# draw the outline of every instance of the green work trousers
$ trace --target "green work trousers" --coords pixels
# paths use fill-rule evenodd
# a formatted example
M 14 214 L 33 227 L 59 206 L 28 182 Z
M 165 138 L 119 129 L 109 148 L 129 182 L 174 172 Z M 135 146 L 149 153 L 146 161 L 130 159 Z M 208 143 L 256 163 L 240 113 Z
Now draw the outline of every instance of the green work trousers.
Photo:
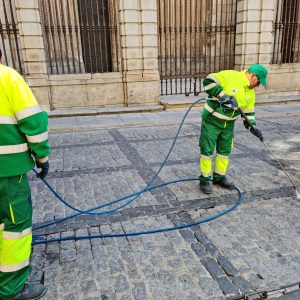
M 17 176 L 0 178 L 0 299 L 6 299 L 14 296 L 21 291 L 30 273 L 29 259 L 31 250 L 32 236 L 32 208 L 30 188 L 28 182 L 26 174 Z
M 200 174 L 199 178 L 200 182 L 207 182 L 211 181 L 212 165 L 212 160 L 213 154 L 216 148 L 216 155 L 215 166 L 213 176 L 213 181 L 217 182 L 222 180 L 225 177 L 229 161 L 229 156 L 231 152 L 233 146 L 234 128 L 234 121 L 224 121 L 219 124 L 211 123 L 208 118 L 202 122 L 200 138 L 199 139 L 199 145 L 201 149 L 200 164 Z

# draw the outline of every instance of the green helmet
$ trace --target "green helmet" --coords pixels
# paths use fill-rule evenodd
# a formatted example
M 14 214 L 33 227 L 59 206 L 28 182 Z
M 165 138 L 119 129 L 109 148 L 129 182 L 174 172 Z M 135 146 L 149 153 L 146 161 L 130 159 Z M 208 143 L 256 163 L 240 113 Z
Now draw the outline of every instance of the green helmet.
M 263 66 L 259 64 L 253 64 L 248 68 L 248 72 L 255 74 L 258 78 L 261 84 L 265 87 L 266 87 L 266 78 L 268 73 L 266 68 Z

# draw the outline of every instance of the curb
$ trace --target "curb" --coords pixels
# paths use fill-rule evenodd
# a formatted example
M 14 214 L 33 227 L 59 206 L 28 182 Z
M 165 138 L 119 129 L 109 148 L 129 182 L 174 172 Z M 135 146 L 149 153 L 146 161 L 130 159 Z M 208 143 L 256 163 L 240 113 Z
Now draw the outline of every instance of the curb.
M 57 127 L 49 128 L 49 132 L 70 132 L 95 130 L 102 129 L 116 128 L 137 127 L 163 126 L 172 125 L 179 125 L 181 120 L 167 120 L 167 118 L 160 120 L 150 120 L 146 122 L 145 121 L 141 122 L 129 123 L 123 122 L 119 122 L 107 124 L 87 125 L 78 125 L 62 127 Z M 296 117 L 300 116 L 300 111 L 298 112 L 291 112 L 269 113 L 265 113 L 256 116 L 256 119 L 274 119 L 279 118 Z M 185 124 L 200 124 L 201 119 L 200 113 L 198 118 L 194 118 L 196 117 L 186 119 Z
M 263 106 L 276 105 L 291 104 L 300 103 L 300 97 L 298 96 L 296 97 L 287 97 L 268 99 L 259 99 L 259 97 L 256 101 L 255 106 Z M 196 101 L 193 97 L 192 99 L 188 99 L 180 100 L 182 99 L 170 100 L 162 100 L 160 101 L 161 105 L 163 105 L 165 110 L 188 108 L 191 105 Z M 201 102 L 195 105 L 197 107 L 205 106 L 204 105 L 205 102 Z
M 55 110 L 48 112 L 49 118 L 60 118 L 69 117 L 90 116 L 105 115 L 120 114 L 139 113 L 150 112 L 157 112 L 173 110 L 177 110 L 186 109 L 196 101 L 193 97 L 188 99 L 177 99 L 161 100 L 160 104 L 154 105 L 147 105 L 127 107 L 121 106 L 117 106 L 98 108 L 81 108 L 61 109 Z M 300 96 L 294 96 L 292 97 L 279 98 L 267 99 L 257 99 L 256 106 L 280 105 L 287 104 L 291 104 L 300 103 Z M 195 105 L 195 107 L 203 107 L 205 102 L 200 102 Z
M 78 108 L 66 109 L 56 110 L 48 112 L 49 119 L 50 118 L 75 117 L 80 116 L 90 116 L 105 115 L 118 114 L 135 113 L 152 112 L 156 112 L 163 111 L 164 109 L 163 105 L 158 104 L 158 105 L 141 106 L 127 107 L 122 107 L 118 106 L 114 107 L 98 108 L 93 109 L 93 108 L 89 109 L 85 108 Z

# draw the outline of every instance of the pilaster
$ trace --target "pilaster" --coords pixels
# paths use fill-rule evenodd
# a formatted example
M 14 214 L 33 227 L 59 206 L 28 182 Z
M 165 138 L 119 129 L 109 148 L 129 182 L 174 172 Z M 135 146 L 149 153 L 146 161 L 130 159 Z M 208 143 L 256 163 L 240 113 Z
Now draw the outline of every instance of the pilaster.
M 236 42 L 236 46 L 235 69 L 245 69 L 255 63 L 259 63 L 268 66 L 271 61 L 273 36 L 272 33 L 272 29 L 274 13 L 276 6 L 275 0 L 239 0 L 237 6 L 237 21 Z
M 119 6 L 121 41 L 121 46 L 124 90 L 125 105 L 148 104 L 157 104 L 159 99 L 159 82 L 157 36 L 157 9 L 155 0 L 133 0 L 129 1 L 123 0 L 119 0 Z
M 24 60 L 25 77 L 40 104 L 47 110 L 51 109 L 50 92 L 46 60 L 42 35 L 42 30 L 39 9 L 37 0 L 15 0 L 16 12 L 18 23 L 20 42 Z

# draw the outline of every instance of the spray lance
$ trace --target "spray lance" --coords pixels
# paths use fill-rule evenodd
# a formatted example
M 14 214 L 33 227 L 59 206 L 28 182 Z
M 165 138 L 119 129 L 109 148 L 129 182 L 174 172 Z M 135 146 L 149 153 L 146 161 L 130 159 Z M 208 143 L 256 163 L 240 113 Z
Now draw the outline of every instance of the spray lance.
M 262 136 L 259 137 L 259 138 L 262 143 L 263 141 L 263 143 L 266 148 L 271 154 L 275 160 L 281 168 L 284 171 L 288 178 L 291 182 L 295 190 L 295 193 L 298 200 L 300 200 L 300 192 L 298 192 L 294 181 L 290 176 L 288 173 L 277 158 L 276 157 L 265 142 Z M 241 115 L 245 120 L 253 131 L 256 131 L 255 127 L 253 125 L 249 120 L 248 118 L 240 107 L 238 107 L 238 111 L 239 111 Z

